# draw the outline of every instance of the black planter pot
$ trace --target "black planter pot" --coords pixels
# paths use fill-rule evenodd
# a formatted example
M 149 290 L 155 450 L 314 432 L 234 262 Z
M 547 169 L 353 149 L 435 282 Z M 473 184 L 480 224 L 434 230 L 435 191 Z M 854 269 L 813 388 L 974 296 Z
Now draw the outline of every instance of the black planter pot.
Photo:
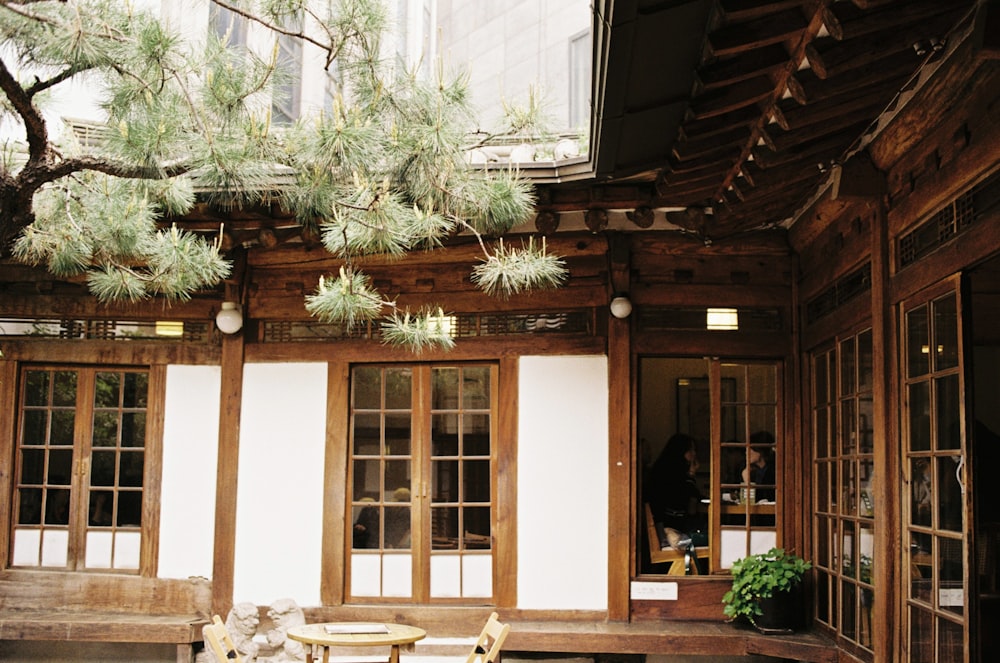
M 789 633 L 803 628 L 805 621 L 805 613 L 804 594 L 802 584 L 800 583 L 787 592 L 779 592 L 770 598 L 760 599 L 759 603 L 763 614 L 755 618 L 755 627 L 763 633 Z

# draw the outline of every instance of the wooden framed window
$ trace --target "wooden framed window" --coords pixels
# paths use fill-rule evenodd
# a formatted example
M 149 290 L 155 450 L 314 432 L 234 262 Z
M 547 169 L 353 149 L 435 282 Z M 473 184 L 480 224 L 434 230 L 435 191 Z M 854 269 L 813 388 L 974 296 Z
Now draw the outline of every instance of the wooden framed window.
M 874 541 L 876 521 L 873 500 L 874 467 L 873 394 L 873 351 L 871 330 L 867 329 L 837 340 L 832 347 L 814 354 L 811 359 L 812 421 L 815 520 L 814 565 L 817 571 L 817 619 L 833 628 L 840 637 L 857 645 L 869 660 L 872 656 L 872 615 L 874 595 Z
M 20 372 L 10 565 L 14 567 L 139 573 L 150 566 L 152 526 L 143 519 L 153 501 L 147 490 L 150 460 L 157 457 L 150 435 L 150 370 L 137 368 L 91 368 L 48 366 L 26 366 Z
M 903 395 L 902 439 L 903 568 L 907 570 L 905 617 L 907 659 L 914 661 L 939 661 L 968 659 L 970 622 L 969 561 L 968 556 L 966 440 L 964 354 L 960 295 L 956 283 L 949 282 L 934 291 L 902 303 L 902 343 Z
M 431 365 L 357 366 L 352 369 L 349 479 L 350 492 L 349 595 L 354 598 L 390 598 L 418 602 L 439 601 L 492 600 L 494 591 L 493 534 L 495 530 L 497 367 L 481 365 Z
M 690 472 L 697 489 L 697 504 L 686 499 L 682 506 L 688 511 L 680 522 L 689 529 L 696 546 L 709 546 L 708 561 L 698 561 L 700 573 L 727 573 L 733 561 L 752 553 L 764 552 L 778 543 L 781 494 L 782 413 L 780 364 L 773 362 L 745 362 L 714 358 L 708 359 L 645 357 L 640 360 L 640 383 L 638 429 L 642 467 L 641 503 L 650 505 L 654 520 L 670 519 L 671 513 L 658 514 L 657 502 L 667 493 L 672 511 L 678 508 L 669 485 L 677 483 L 675 475 L 663 472 L 662 457 L 669 455 L 670 439 L 679 434 L 693 437 L 695 452 Z M 650 542 L 639 540 L 639 573 L 669 573 L 672 567 L 652 564 L 644 550 Z

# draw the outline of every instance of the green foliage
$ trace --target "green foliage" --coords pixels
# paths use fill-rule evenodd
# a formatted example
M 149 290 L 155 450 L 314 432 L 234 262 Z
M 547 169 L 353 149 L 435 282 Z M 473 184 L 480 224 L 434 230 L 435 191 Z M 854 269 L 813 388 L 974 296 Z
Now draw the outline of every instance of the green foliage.
M 765 553 L 755 554 L 735 561 L 731 568 L 732 588 L 723 595 L 724 614 L 732 619 L 743 617 L 755 624 L 755 617 L 761 616 L 760 599 L 773 597 L 777 593 L 789 591 L 801 582 L 807 570 L 811 568 L 811 564 L 795 554 L 787 552 L 780 548 L 773 548 Z
M 286 127 L 272 127 L 269 101 L 281 75 L 278 48 L 262 52 L 232 47 L 226 38 L 186 39 L 160 19 L 120 0 L 42 0 L 0 4 L 0 37 L 8 48 L 0 58 L 0 79 L 9 76 L 0 113 L 24 131 L 24 154 L 6 148 L 0 163 L 0 179 L 15 184 L 0 208 L 0 250 L 59 275 L 84 275 L 92 292 L 103 301 L 132 301 L 154 296 L 183 300 L 228 276 L 230 267 L 215 242 L 162 226 L 166 216 L 183 217 L 198 200 L 231 207 L 278 202 L 309 229 L 320 228 L 324 246 L 344 263 L 339 276 L 326 277 L 306 300 L 306 309 L 324 321 L 353 325 L 379 320 L 386 340 L 418 350 L 431 346 L 452 347 L 434 306 L 416 313 L 402 312 L 355 266 L 355 258 L 375 254 L 399 256 L 418 248 L 436 248 L 460 231 L 478 238 L 485 257 L 472 278 L 486 292 L 503 298 L 532 288 L 560 286 L 567 274 L 563 262 L 540 245 L 488 247 L 486 239 L 500 237 L 528 219 L 535 203 L 531 185 L 515 171 L 476 170 L 466 165 L 465 142 L 476 121 L 470 105 L 467 74 L 438 68 L 428 80 L 382 58 L 381 38 L 388 26 L 385 2 L 378 0 L 334 0 L 330 3 L 295 0 L 211 0 L 278 39 L 296 39 L 325 55 L 332 106 Z M 51 144 L 41 107 L 47 94 L 78 80 L 99 89 L 107 124 L 102 140 L 87 147 Z M 537 133 L 542 102 L 532 90 L 526 109 L 507 108 L 513 127 Z M 10 75 L 15 61 L 32 73 L 19 82 Z

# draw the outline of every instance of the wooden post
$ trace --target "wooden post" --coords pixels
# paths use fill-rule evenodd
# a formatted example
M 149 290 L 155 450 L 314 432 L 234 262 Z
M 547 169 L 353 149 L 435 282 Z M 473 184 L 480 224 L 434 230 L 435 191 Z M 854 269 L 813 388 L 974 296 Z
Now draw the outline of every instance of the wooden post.
M 638 509 L 632 498 L 634 492 L 632 431 L 630 317 L 620 318 L 608 315 L 608 347 L 607 352 L 609 388 L 608 439 L 609 484 L 608 489 L 608 621 L 627 621 L 629 617 L 631 562 L 635 558 L 633 540 L 637 540 L 639 533 L 634 537 L 630 536 Z M 630 262 L 627 237 L 613 236 L 609 244 L 609 300 L 617 292 L 628 292 Z
M 234 586 L 234 570 L 238 465 L 244 356 L 244 340 L 242 331 L 235 334 L 223 335 L 222 344 L 220 399 L 215 517 L 215 529 L 212 584 L 212 609 L 214 614 L 226 615 L 232 605 Z

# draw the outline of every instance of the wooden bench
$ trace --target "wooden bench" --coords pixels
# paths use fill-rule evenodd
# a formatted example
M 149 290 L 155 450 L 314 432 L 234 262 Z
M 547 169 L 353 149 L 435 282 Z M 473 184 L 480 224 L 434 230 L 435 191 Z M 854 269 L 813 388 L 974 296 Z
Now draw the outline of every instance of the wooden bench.
M 664 547 L 667 543 L 661 540 L 660 530 L 657 526 L 652 514 L 651 508 L 648 503 L 644 503 L 644 509 L 647 528 L 647 537 L 651 562 L 655 564 L 668 562 L 671 564 L 668 571 L 668 575 L 686 575 L 685 553 L 670 547 Z M 709 547 L 694 548 L 693 557 L 704 559 L 709 557 Z M 697 564 L 692 559 L 691 568 L 692 575 L 698 573 Z
M 207 624 L 211 601 L 211 582 L 197 577 L 186 580 L 155 579 L 105 574 L 83 574 L 22 571 L 6 571 L 0 577 L 0 640 L 172 644 L 176 646 L 177 663 L 192 663 L 196 644 L 203 641 L 202 627 Z

